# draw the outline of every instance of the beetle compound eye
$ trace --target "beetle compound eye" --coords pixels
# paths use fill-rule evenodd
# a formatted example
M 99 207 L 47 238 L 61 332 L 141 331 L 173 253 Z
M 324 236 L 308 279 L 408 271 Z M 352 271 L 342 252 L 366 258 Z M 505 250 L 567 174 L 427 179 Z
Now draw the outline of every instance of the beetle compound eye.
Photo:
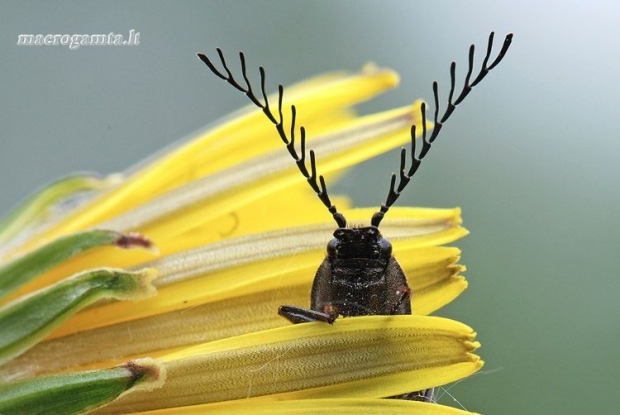
M 330 256 L 336 255 L 338 246 L 339 244 L 339 240 L 335 238 L 333 238 L 327 245 L 327 254 Z

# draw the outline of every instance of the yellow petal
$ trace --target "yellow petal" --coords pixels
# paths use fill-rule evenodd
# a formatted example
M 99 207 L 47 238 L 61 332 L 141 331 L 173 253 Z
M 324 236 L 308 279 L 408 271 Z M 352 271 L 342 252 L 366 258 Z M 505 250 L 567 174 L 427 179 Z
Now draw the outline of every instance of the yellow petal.
M 137 411 L 263 396 L 267 399 L 291 399 L 353 397 L 363 398 L 389 396 L 447 383 L 471 374 L 482 366 L 480 359 L 471 353 L 479 346 L 473 339 L 475 335 L 469 327 L 450 320 L 433 317 L 405 316 L 365 316 L 339 320 L 333 325 L 322 323 L 307 323 L 259 332 L 208 343 L 163 357 L 168 377 L 164 387 L 148 394 L 128 395 L 104 409 L 102 413 Z
M 210 404 L 188 406 L 142 412 L 141 415 L 166 415 L 170 414 L 179 415 L 206 413 L 210 415 L 248 413 L 255 415 L 323 415 L 327 414 L 350 415 L 461 415 L 473 414 L 470 412 L 435 404 L 393 399 L 333 398 L 331 399 L 308 399 L 277 401 L 267 401 L 259 399 L 248 399 Z
M 139 307 L 126 303 L 112 303 L 93 308 L 75 317 L 71 324 L 60 329 L 55 335 L 65 335 L 76 330 L 82 330 L 147 316 L 153 314 L 182 309 L 209 301 L 215 301 L 268 289 L 280 289 L 291 279 L 291 275 L 306 275 L 306 281 L 310 281 L 324 256 L 324 248 L 334 225 L 325 224 L 310 227 L 270 232 L 220 242 L 143 265 L 158 269 L 161 275 L 155 283 L 160 289 L 160 295 L 141 303 Z M 389 219 L 384 225 L 386 235 L 392 235 L 397 250 L 401 246 L 413 249 L 446 243 L 464 236 L 467 232 L 458 226 L 454 216 L 459 210 L 444 210 L 442 216 L 427 219 L 415 218 L 407 225 L 405 218 L 397 219 L 393 228 Z M 403 264 L 410 255 L 405 252 L 401 255 L 395 249 L 395 255 L 401 256 Z M 398 240 L 405 237 L 411 239 L 407 244 Z M 435 223 L 434 227 L 427 223 Z M 442 263 L 444 268 L 449 265 Z
M 208 130 L 170 153 L 153 161 L 114 190 L 103 195 L 79 210 L 40 237 L 39 240 L 48 240 L 64 234 L 87 228 L 142 204 L 154 197 L 198 178 L 238 165 L 248 159 L 282 146 L 274 132 L 273 128 L 260 111 L 256 110 L 213 129 Z M 340 78 L 313 82 L 297 90 L 293 97 L 299 110 L 299 125 L 304 125 L 312 131 L 312 121 L 340 108 L 344 108 L 366 99 L 396 85 L 398 77 L 394 72 L 383 69 L 376 69 Z
M 58 202 L 68 197 L 73 196 L 80 192 L 104 189 L 119 181 L 119 177 L 115 175 L 104 178 L 86 174 L 76 174 L 58 180 L 48 185 L 32 196 L 4 219 L 0 220 L 0 245 L 4 251 L 7 247 L 1 245 L 5 244 L 21 232 L 43 221 L 50 215 L 52 208 L 56 206 Z M 24 237 L 27 235 L 20 235 Z

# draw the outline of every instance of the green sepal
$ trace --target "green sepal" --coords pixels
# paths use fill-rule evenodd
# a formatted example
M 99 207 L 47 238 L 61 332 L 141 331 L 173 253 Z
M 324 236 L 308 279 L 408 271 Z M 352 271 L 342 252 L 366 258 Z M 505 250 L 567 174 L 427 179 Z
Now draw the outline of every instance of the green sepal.
M 158 361 L 148 358 L 131 361 L 119 366 L 111 368 L 53 375 L 11 382 L 0 385 L 0 414 L 77 414 L 84 413 L 110 403 L 123 394 L 137 390 L 151 390 L 163 385 L 166 374 L 165 369 Z
M 0 364 L 22 353 L 40 341 L 67 319 L 85 307 L 100 299 L 137 300 L 156 294 L 152 282 L 156 275 L 156 271 L 148 269 L 136 272 L 130 272 L 114 269 L 96 269 L 79 274 L 7 304 L 0 309 Z
M 7 263 L 0 267 L 0 298 L 4 297 L 44 272 L 83 252 L 100 246 L 113 245 L 124 248 L 141 247 L 148 249 L 152 248 L 152 244 L 145 237 L 135 234 L 124 235 L 118 232 L 106 230 L 92 230 L 63 237 L 12 261 Z

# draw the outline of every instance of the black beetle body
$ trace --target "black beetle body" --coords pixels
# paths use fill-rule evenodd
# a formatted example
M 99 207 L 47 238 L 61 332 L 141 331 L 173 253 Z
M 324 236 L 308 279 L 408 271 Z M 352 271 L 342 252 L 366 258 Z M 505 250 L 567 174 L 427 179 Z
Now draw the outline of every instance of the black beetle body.
M 349 229 L 341 227 L 334 232 L 334 238 L 327 244 L 327 256 L 320 265 L 315 276 L 311 293 L 311 310 L 290 306 L 281 306 L 278 312 L 294 323 L 308 322 L 318 320 L 333 323 L 339 314 L 345 317 L 375 315 L 411 314 L 410 301 L 405 301 L 409 296 L 410 292 L 404 272 L 392 254 L 392 244 L 381 235 L 376 226 Z

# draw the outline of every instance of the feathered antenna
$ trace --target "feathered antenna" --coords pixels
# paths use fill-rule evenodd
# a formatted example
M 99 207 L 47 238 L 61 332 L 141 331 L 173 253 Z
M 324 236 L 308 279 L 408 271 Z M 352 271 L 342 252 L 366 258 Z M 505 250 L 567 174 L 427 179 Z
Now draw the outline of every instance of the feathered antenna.
M 225 61 L 222 51 L 218 47 L 217 52 L 225 73 L 220 72 L 213 64 L 206 55 L 198 53 L 198 57 L 206 64 L 213 73 L 246 95 L 257 107 L 261 108 L 266 117 L 274 124 L 280 137 L 285 144 L 290 154 L 295 161 L 299 170 L 322 202 L 328 208 L 339 228 L 346 228 L 346 219 L 336 208 L 332 203 L 327 192 L 324 176 L 318 176 L 319 181 L 317 184 L 317 173 L 315 155 L 314 150 L 309 150 L 310 160 L 310 173 L 306 165 L 305 130 L 304 126 L 299 127 L 300 154 L 297 153 L 295 146 L 296 118 L 296 109 L 294 105 L 291 106 L 291 116 L 290 139 L 287 135 L 284 128 L 282 108 L 284 89 L 280 84 L 278 88 L 278 118 L 275 117 L 270 108 L 265 87 L 265 72 L 263 67 L 259 67 L 262 101 L 256 96 L 247 76 L 245 57 L 243 53 L 238 53 L 241 65 L 241 71 L 245 86 L 241 85 L 234 77 Z
M 457 99 L 453 102 L 456 78 L 456 63 L 452 62 L 450 68 L 451 84 L 448 97 L 448 104 L 443 115 L 439 119 L 439 105 L 438 82 L 433 82 L 433 90 L 435 110 L 434 115 L 434 126 L 431 135 L 427 139 L 426 120 L 426 107 L 423 103 L 421 107 L 422 123 L 422 147 L 418 155 L 415 155 L 416 129 L 415 124 L 411 128 L 411 166 L 406 172 L 406 164 L 407 152 L 405 148 L 401 148 L 399 178 L 398 186 L 396 188 L 396 174 L 391 175 L 390 191 L 384 204 L 382 204 L 380 210 L 374 214 L 371 221 L 372 225 L 378 227 L 385 214 L 398 198 L 420 166 L 422 160 L 427 154 L 442 128 L 444 122 L 449 119 L 457 105 L 462 102 L 474 86 L 478 84 L 488 73 L 492 69 L 499 64 L 504 57 L 512 41 L 513 34 L 508 34 L 505 38 L 502 48 L 491 65 L 487 67 L 493 44 L 494 35 L 492 31 L 489 36 L 487 51 L 480 70 L 474 81 L 470 83 L 473 70 L 475 46 L 471 45 L 469 51 L 469 63 L 464 85 Z

